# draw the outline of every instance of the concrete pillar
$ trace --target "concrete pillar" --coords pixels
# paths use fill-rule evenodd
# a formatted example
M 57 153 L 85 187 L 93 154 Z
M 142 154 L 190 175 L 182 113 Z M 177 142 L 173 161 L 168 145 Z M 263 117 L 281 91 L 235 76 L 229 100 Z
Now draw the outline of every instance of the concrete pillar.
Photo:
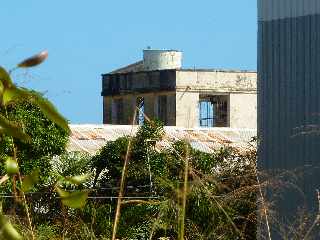
M 235 94 L 230 94 L 229 103 L 229 126 L 232 128 L 249 128 L 256 129 L 257 127 L 257 95 L 255 94 L 233 93 Z
M 178 91 L 176 94 L 176 126 L 191 128 L 200 126 L 199 125 L 199 93 L 195 92 L 190 92 L 186 91 Z
M 111 124 L 112 122 L 112 101 L 111 97 L 103 97 L 103 123 L 106 124 Z

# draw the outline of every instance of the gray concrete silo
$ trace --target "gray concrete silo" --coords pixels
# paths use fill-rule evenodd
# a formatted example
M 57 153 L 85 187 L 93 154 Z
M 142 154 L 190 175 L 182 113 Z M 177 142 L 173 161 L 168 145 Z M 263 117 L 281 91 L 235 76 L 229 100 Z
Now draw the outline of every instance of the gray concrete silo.
M 180 69 L 182 65 L 182 53 L 181 51 L 173 50 L 165 50 L 145 49 L 147 50 L 143 50 L 143 58 L 144 70 L 149 71 L 159 70 L 176 69 Z

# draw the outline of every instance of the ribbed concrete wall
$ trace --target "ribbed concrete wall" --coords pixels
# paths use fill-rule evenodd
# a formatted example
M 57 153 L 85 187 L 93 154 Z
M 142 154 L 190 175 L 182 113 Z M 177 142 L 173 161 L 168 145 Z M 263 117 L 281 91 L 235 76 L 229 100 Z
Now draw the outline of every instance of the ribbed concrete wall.
M 320 173 L 318 168 L 320 160 L 320 0 L 258 0 L 259 16 L 259 29 L 258 46 L 259 50 L 258 65 L 258 133 L 261 140 L 260 144 L 258 165 L 264 170 L 284 169 L 299 172 L 298 186 L 303 190 L 309 206 L 316 207 L 315 189 L 319 188 L 320 178 Z M 293 213 L 293 209 L 300 203 L 299 196 L 287 195 L 279 206 L 279 212 L 282 217 L 287 217 Z M 269 198 L 275 197 L 270 193 Z
M 319 0 L 258 0 L 258 15 L 259 21 L 266 21 L 283 19 L 290 18 L 294 18 L 312 15 L 319 14 L 320 12 L 320 4 Z

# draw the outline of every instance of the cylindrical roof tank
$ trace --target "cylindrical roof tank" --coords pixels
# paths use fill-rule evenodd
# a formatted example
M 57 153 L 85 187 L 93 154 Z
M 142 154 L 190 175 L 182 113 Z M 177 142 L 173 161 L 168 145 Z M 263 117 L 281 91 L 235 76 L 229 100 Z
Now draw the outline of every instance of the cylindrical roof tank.
M 160 50 L 146 49 L 148 50 L 143 50 L 143 58 L 144 70 L 147 71 L 159 70 L 170 69 L 180 69 L 182 65 L 182 53 L 181 51 L 173 50 Z

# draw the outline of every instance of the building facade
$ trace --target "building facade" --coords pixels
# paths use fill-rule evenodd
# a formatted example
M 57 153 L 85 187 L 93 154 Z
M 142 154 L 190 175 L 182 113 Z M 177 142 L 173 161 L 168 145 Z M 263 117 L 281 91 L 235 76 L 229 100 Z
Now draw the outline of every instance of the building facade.
M 312 208 L 316 206 L 316 191 L 319 187 L 319 173 L 320 137 L 319 133 L 320 119 L 320 96 L 319 92 L 320 86 L 320 51 L 320 0 L 258 0 L 259 17 L 258 58 L 258 133 L 260 142 L 258 163 L 261 169 L 273 172 L 277 170 L 284 172 L 291 172 L 296 174 L 295 183 L 300 192 L 293 190 L 284 194 L 286 201 L 279 201 L 277 212 L 279 222 L 285 219 L 295 218 L 297 209 L 307 205 Z M 278 234 L 271 239 L 282 239 Z M 268 194 L 269 202 L 274 195 Z M 272 227 L 277 228 L 274 224 Z
M 102 74 L 103 118 L 104 124 L 115 124 L 128 125 L 132 124 L 134 113 L 138 109 L 137 123 L 142 122 L 144 115 L 150 118 L 156 118 L 162 120 L 166 126 L 174 126 L 191 128 L 198 127 L 216 127 L 249 128 L 256 129 L 257 100 L 256 79 L 256 72 L 244 71 L 235 71 L 204 69 L 185 69 L 181 68 L 181 63 L 182 53 L 177 51 L 144 50 L 144 60 L 107 74 Z

